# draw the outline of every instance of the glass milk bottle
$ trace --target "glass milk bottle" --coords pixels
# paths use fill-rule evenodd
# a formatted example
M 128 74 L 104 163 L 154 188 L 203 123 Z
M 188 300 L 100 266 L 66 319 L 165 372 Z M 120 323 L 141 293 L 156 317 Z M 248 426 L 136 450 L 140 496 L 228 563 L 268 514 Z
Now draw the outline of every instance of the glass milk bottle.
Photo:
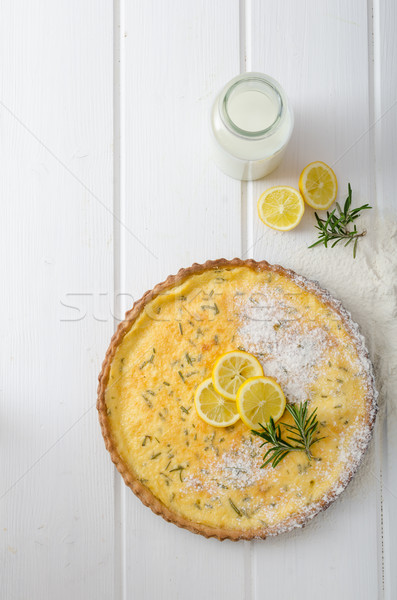
M 278 82 L 266 75 L 254 72 L 248 72 L 234 78 L 225 86 L 214 102 L 211 114 L 213 160 L 226 175 L 239 180 L 255 180 L 264 177 L 273 171 L 280 163 L 293 129 L 293 115 L 285 94 Z

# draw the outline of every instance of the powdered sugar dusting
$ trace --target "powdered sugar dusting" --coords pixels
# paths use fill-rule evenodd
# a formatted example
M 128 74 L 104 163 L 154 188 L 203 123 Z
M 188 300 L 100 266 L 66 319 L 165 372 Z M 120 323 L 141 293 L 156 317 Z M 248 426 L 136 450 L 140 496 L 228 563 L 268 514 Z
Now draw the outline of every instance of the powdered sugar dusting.
M 215 457 L 207 463 L 201 470 L 199 474 L 191 475 L 187 476 L 184 481 L 184 486 L 188 489 L 201 490 L 205 489 L 209 494 L 216 494 L 221 489 L 245 489 L 255 484 L 266 476 L 269 469 L 261 469 L 263 453 L 260 447 L 261 443 L 259 439 L 254 439 L 250 437 L 242 439 L 242 443 L 229 449 L 219 457 Z
M 303 320 L 297 310 L 284 294 L 268 284 L 263 284 L 249 298 L 236 296 L 236 305 L 241 323 L 238 333 L 242 346 L 256 355 L 262 364 L 265 374 L 275 378 L 280 384 L 290 402 L 302 402 L 310 397 L 309 387 L 312 382 L 317 376 L 327 349 L 335 343 L 330 333 L 325 328 L 314 326 L 307 320 Z
M 345 328 L 349 333 L 356 349 L 360 368 L 360 375 L 366 379 L 368 391 L 368 401 L 369 419 L 371 426 L 365 445 L 365 448 L 370 438 L 372 431 L 372 426 L 375 419 L 378 407 L 377 402 L 378 394 L 375 387 L 375 382 L 373 368 L 366 345 L 364 336 L 361 333 L 358 325 L 353 321 L 351 313 L 346 310 L 340 301 L 335 299 L 328 291 L 320 287 L 318 282 L 309 280 L 290 271 L 288 272 L 298 286 L 315 294 L 332 309 L 335 315 L 340 316 Z

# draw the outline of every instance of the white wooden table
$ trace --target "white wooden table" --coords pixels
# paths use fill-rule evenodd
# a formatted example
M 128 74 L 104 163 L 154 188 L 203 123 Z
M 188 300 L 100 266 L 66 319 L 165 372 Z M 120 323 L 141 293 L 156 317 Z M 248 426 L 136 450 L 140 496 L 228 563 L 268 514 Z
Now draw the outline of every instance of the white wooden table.
M 281 263 L 330 285 L 325 265 L 331 251 L 313 253 L 305 248 L 313 238 L 314 214 L 308 210 L 301 227 L 287 235 L 268 231 L 256 217 L 255 200 L 266 187 L 282 183 L 296 186 L 300 170 L 313 159 L 334 164 L 343 194 L 350 180 L 359 199 L 374 204 L 371 220 L 384 213 L 389 221 L 396 220 L 397 62 L 397 4 L 392 0 L 134 0 L 2 0 L 0 11 L 0 107 L 1 275 L 2 289 L 0 414 L 1 490 L 1 542 L 0 597 L 5 600 L 156 599 L 356 599 L 397 598 L 397 473 L 394 463 L 397 447 L 396 397 L 381 395 L 383 407 L 366 462 L 340 500 L 305 529 L 269 540 L 239 543 L 210 541 L 179 529 L 155 516 L 125 487 L 105 451 L 95 411 L 97 373 L 119 316 L 148 288 L 182 266 L 212 258 L 251 257 Z M 293 138 L 283 165 L 265 181 L 241 184 L 226 177 L 211 163 L 208 150 L 208 116 L 213 96 L 226 81 L 245 69 L 266 72 L 280 81 L 289 96 L 297 119 Z M 349 303 L 342 261 L 340 281 L 332 291 Z M 367 313 L 358 315 L 351 301 L 353 316 L 365 322 Z M 366 327 L 371 349 L 373 329 Z

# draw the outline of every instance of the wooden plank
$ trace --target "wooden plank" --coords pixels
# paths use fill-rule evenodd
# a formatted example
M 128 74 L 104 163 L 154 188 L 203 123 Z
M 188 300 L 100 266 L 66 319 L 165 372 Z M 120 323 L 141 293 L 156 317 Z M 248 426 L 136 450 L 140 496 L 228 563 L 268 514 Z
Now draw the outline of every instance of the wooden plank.
M 165 3 L 143 0 L 125 5 L 125 121 L 126 143 L 125 216 L 127 225 L 137 227 L 148 251 L 125 233 L 125 288 L 136 297 L 183 266 L 221 256 L 230 258 L 241 252 L 240 211 L 240 183 L 229 179 L 220 173 L 209 159 L 208 136 L 210 105 L 219 88 L 239 71 L 239 4 L 237 0 L 212 2 L 208 0 L 189 2 L 175 0 Z M 164 522 L 142 506 L 130 491 L 125 490 L 125 590 L 147 600 L 161 597 L 176 599 L 214 597 L 243 598 L 245 584 L 244 545 L 206 540 Z
M 97 372 L 113 327 L 110 308 L 113 294 L 112 214 L 112 6 L 106 0 L 82 2 L 51 2 L 46 0 L 36 5 L 26 1 L 2 3 L 0 30 L 1 82 L 0 105 L 1 191 L 3 214 L 1 221 L 2 340 L 1 429 L 0 444 L 1 460 L 1 598 L 109 599 L 113 597 L 113 490 L 112 469 L 99 432 L 95 406 Z
M 397 273 L 397 210 L 395 200 L 396 177 L 395 160 L 395 153 L 397 145 L 397 75 L 396 71 L 397 49 L 395 39 L 397 24 L 397 7 L 393 1 L 381 2 L 376 1 L 373 5 L 374 35 L 374 68 L 373 72 L 374 86 L 373 128 L 375 145 L 377 202 L 387 225 L 381 233 L 389 242 L 390 279 L 395 281 Z M 397 381 L 395 358 L 397 351 L 397 328 L 395 316 L 397 308 L 396 294 L 388 300 L 389 318 L 382 328 L 382 360 L 379 366 L 383 376 L 383 384 L 381 392 L 382 409 L 380 415 L 383 437 L 382 452 L 383 538 L 384 566 L 384 592 L 386 600 L 393 600 L 397 586 L 397 575 L 395 567 L 397 558 L 397 474 L 394 461 L 397 451 L 397 406 L 395 392 Z
M 361 280 L 367 268 L 364 255 L 353 264 L 349 249 L 327 250 L 323 248 L 310 250 L 306 247 L 316 238 L 313 212 L 308 209 L 299 228 L 287 234 L 274 232 L 265 227 L 256 216 L 255 204 L 260 194 L 270 186 L 283 183 L 297 187 L 299 175 L 304 166 L 314 160 L 323 160 L 334 167 L 340 186 L 340 196 L 343 200 L 350 180 L 357 202 L 363 203 L 373 198 L 373 184 L 369 128 L 368 31 L 367 6 L 359 1 L 346 3 L 310 0 L 303 5 L 282 0 L 276 4 L 269 1 L 252 0 L 247 25 L 247 39 L 252 39 L 252 46 L 247 48 L 247 68 L 268 73 L 280 81 L 290 98 L 295 114 L 295 131 L 285 159 L 280 168 L 265 180 L 247 186 L 248 200 L 252 228 L 248 233 L 248 253 L 259 259 L 280 263 L 320 282 L 342 300 L 362 325 L 372 351 L 376 344 L 371 327 L 374 302 L 357 302 L 357 296 L 366 289 Z M 317 517 L 307 528 L 273 540 L 255 543 L 253 555 L 254 598 L 262 598 L 264 586 L 273 581 L 272 597 L 279 599 L 290 597 L 298 599 L 317 598 L 320 590 L 323 599 L 339 597 L 370 599 L 377 597 L 381 585 L 378 564 L 380 545 L 378 534 L 380 520 L 378 455 L 376 442 L 371 448 L 356 478 L 337 503 L 325 513 Z M 366 253 L 370 252 L 374 237 L 368 234 Z M 376 214 L 363 218 L 363 223 L 369 224 Z

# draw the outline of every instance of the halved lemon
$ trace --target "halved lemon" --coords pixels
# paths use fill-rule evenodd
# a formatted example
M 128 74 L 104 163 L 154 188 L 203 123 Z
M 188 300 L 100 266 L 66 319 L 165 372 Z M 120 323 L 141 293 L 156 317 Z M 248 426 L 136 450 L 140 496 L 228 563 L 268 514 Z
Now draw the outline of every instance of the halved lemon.
M 287 231 L 296 227 L 299 223 L 304 213 L 304 201 L 299 191 L 294 188 L 287 186 L 271 187 L 263 193 L 259 198 L 257 207 L 259 217 L 265 224 L 274 229 L 281 231 Z
M 323 210 L 328 209 L 336 199 L 337 193 L 337 180 L 335 174 L 331 168 L 320 160 L 309 164 L 303 170 L 300 176 L 299 183 L 299 188 L 306 203 L 314 209 Z
M 228 400 L 216 392 L 213 386 L 212 378 L 208 378 L 201 383 L 196 390 L 194 400 L 197 413 L 206 423 L 216 427 L 226 427 L 234 424 L 240 417 L 237 409 L 235 400 Z
M 274 379 L 263 376 L 250 378 L 242 384 L 237 393 L 237 408 L 244 423 L 253 430 L 257 430 L 260 424 L 266 425 L 272 417 L 275 422 L 280 419 L 285 410 L 286 402 L 285 396 L 280 386 Z
M 227 399 L 235 400 L 237 392 L 242 383 L 248 379 L 256 376 L 263 375 L 263 370 L 261 365 L 257 359 L 249 353 L 244 351 L 231 351 L 219 357 L 215 363 L 212 373 L 212 380 L 216 391 Z

